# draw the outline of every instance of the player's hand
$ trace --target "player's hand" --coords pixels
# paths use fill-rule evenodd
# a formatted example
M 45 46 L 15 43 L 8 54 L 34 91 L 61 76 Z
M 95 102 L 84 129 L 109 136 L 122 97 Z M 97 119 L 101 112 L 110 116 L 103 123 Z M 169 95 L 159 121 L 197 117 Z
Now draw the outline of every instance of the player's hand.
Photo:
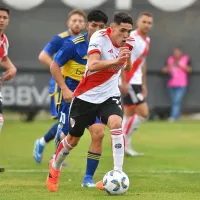
M 67 102 L 71 102 L 73 97 L 73 92 L 67 88 L 62 91 L 63 93 L 63 99 Z
M 124 83 L 119 86 L 120 88 L 120 90 L 123 95 L 127 95 L 128 93 L 128 84 L 126 83 Z
M 16 75 L 17 69 L 13 67 L 14 68 L 11 68 L 7 70 L 5 70 L 7 71 L 3 73 L 3 77 L 2 80 L 5 81 L 9 81 L 10 80 Z
M 142 86 L 142 93 L 145 99 L 147 97 L 148 93 L 147 87 L 146 86 Z
M 125 62 L 127 59 L 128 57 L 129 59 L 130 55 L 131 52 L 128 47 L 121 47 L 120 50 L 118 57 L 116 59 L 116 64 L 118 64 L 125 63 Z

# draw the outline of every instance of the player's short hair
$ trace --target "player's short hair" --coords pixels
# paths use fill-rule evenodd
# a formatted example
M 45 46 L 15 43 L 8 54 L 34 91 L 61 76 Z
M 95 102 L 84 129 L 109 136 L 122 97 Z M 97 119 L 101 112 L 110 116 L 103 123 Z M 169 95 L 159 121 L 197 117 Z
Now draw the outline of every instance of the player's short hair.
M 127 23 L 133 25 L 133 20 L 129 14 L 124 12 L 118 12 L 120 13 L 116 13 L 114 16 L 114 23 L 117 23 L 115 24 L 120 25 L 122 23 Z
M 97 22 L 103 22 L 105 25 L 108 21 L 108 17 L 105 13 L 100 10 L 94 10 L 90 12 L 87 16 L 87 21 L 90 22 L 94 21 Z
M 153 15 L 151 13 L 147 12 L 141 12 L 140 14 L 139 12 L 138 18 L 142 17 L 143 16 L 147 16 L 153 18 Z
M 81 15 L 79 16 L 83 16 L 83 17 L 86 21 L 86 13 L 83 11 L 79 9 L 74 9 L 68 13 L 68 19 L 72 16 L 76 14 Z
M 9 16 L 10 14 L 10 10 L 7 8 L 3 6 L 0 6 L 0 11 L 6 11 Z

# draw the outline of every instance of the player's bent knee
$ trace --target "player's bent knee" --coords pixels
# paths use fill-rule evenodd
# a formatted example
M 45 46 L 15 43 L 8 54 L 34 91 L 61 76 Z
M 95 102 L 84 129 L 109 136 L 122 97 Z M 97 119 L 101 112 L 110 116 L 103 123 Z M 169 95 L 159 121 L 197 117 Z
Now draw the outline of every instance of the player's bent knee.
M 120 116 L 116 115 L 113 115 L 109 117 L 108 120 L 108 127 L 111 129 L 118 129 L 122 127 L 122 118 Z
M 105 131 L 105 125 L 101 124 L 96 124 L 92 125 L 90 128 L 89 126 L 89 130 L 91 134 L 92 141 L 101 140 L 102 140 L 105 134 L 104 135 Z
M 81 138 L 73 136 L 69 134 L 68 134 L 66 138 L 70 146 L 74 147 L 77 146 L 78 143 L 80 139 Z

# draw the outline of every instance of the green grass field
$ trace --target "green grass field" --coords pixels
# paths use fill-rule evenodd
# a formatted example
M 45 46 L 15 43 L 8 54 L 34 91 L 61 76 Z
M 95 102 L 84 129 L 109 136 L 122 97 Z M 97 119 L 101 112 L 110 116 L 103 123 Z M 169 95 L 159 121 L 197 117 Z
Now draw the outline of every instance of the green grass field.
M 121 199 L 138 200 L 200 200 L 200 123 L 198 122 L 189 122 L 185 121 L 180 123 L 149 122 L 142 125 L 138 132 L 134 135 L 133 144 L 136 150 L 145 153 L 144 157 L 137 158 L 127 157 L 125 159 L 124 170 L 130 178 L 130 189 L 124 196 L 109 196 L 105 193 L 94 188 L 88 189 L 80 187 L 84 172 L 87 152 L 90 141 L 90 136 L 87 131 L 76 149 L 72 151 L 67 160 L 70 166 L 63 168 L 60 181 L 59 191 L 56 193 L 50 193 L 47 189 L 45 184 L 48 167 L 48 161 L 54 149 L 53 142 L 46 147 L 42 164 L 35 163 L 32 157 L 33 144 L 36 138 L 43 135 L 53 122 L 48 121 L 36 121 L 32 123 L 23 123 L 15 121 L 6 121 L 2 134 L 0 136 L 0 165 L 4 165 L 6 169 L 5 173 L 0 173 L 0 200 L 60 200 L 64 199 L 87 200 Z M 104 148 L 99 167 L 94 177 L 95 181 L 100 180 L 106 172 L 112 169 L 112 157 L 108 130 L 104 142 Z

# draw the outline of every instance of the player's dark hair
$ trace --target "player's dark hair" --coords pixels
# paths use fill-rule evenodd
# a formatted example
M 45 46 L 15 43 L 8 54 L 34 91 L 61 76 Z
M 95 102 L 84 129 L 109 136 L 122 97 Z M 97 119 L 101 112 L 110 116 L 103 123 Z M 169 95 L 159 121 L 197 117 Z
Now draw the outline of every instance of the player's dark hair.
M 94 21 L 97 22 L 103 22 L 105 25 L 108 21 L 108 17 L 105 13 L 100 10 L 94 10 L 90 12 L 87 17 L 87 21 L 90 22 Z
M 117 23 L 115 24 L 120 25 L 122 23 L 127 23 L 133 25 L 133 20 L 129 14 L 124 12 L 118 12 L 120 13 L 116 13 L 114 16 L 114 23 Z
M 74 9 L 68 13 L 68 19 L 73 15 L 77 14 L 84 17 L 85 20 L 86 18 L 86 13 L 83 11 L 79 9 Z
M 147 16 L 153 18 L 153 15 L 151 13 L 147 12 L 141 12 L 138 17 L 139 18 L 143 16 Z
M 10 14 L 10 10 L 8 8 L 1 6 L 0 7 L 0 11 L 6 11 L 9 16 Z

